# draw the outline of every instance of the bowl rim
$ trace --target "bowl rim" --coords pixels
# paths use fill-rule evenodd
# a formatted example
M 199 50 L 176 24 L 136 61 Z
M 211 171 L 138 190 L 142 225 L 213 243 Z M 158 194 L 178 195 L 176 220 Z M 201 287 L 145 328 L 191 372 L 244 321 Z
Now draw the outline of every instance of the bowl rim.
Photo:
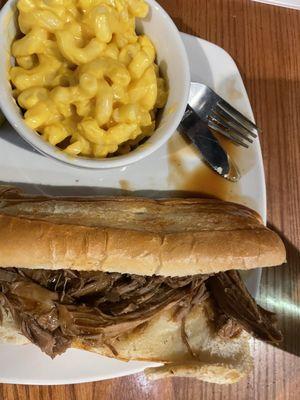
M 146 0 L 150 7 L 156 9 L 162 16 L 174 38 L 175 44 L 181 54 L 181 62 L 183 63 L 182 80 L 182 90 L 183 94 L 176 104 L 176 112 L 173 113 L 169 128 L 160 138 L 150 143 L 147 142 L 131 152 L 127 154 L 110 158 L 105 158 L 101 159 L 76 156 L 70 156 L 49 143 L 36 134 L 34 130 L 30 129 L 11 106 L 5 102 L 5 96 L 0 96 L 0 108 L 6 118 L 21 137 L 35 149 L 44 155 L 70 166 L 91 169 L 104 169 L 122 167 L 137 162 L 153 153 L 166 143 L 176 130 L 184 113 L 188 100 L 190 81 L 190 71 L 188 57 L 179 31 L 171 18 L 165 10 L 154 0 Z M 0 11 L 0 32 L 4 29 L 5 19 L 10 13 L 17 0 L 8 0 Z M 7 60 L 5 57 L 1 58 L 0 67 L 5 73 Z M 6 90 L 1 88 L 7 95 Z M 7 74 L 4 74 L 4 80 Z

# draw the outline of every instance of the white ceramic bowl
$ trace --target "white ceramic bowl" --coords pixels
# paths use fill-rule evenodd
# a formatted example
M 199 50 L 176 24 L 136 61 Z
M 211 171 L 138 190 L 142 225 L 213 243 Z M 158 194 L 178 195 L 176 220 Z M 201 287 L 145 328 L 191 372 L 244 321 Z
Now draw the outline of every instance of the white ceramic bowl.
M 8 68 L 12 61 L 10 53 L 11 45 L 17 31 L 16 14 L 16 0 L 9 0 L 0 12 L 0 106 L 7 119 L 19 134 L 35 148 L 44 154 L 74 166 L 97 169 L 119 167 L 133 163 L 147 156 L 156 150 L 166 142 L 174 132 L 179 124 L 185 110 L 189 93 L 190 75 L 187 55 L 178 30 L 169 16 L 155 0 L 147 0 L 151 10 L 145 20 L 137 20 L 137 30 L 148 35 L 154 43 L 157 51 L 157 61 L 167 78 L 169 87 L 169 95 L 167 103 L 162 113 L 159 125 L 153 135 L 142 145 L 128 154 L 105 159 L 94 159 L 83 157 L 70 157 L 45 141 L 24 123 L 20 110 L 11 94 L 11 88 L 8 78 Z

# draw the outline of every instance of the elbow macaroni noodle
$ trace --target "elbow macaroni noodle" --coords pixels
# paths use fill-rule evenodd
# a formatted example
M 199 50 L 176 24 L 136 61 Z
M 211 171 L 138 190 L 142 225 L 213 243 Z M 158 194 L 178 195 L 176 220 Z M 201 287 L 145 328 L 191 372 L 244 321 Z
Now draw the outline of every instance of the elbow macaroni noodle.
M 24 37 L 13 42 L 11 54 L 15 57 L 16 65 L 10 69 L 10 78 L 14 88 L 13 92 L 21 108 L 25 110 L 24 118 L 27 125 L 38 132 L 45 140 L 69 154 L 93 157 L 105 157 L 112 154 L 124 154 L 154 132 L 156 110 L 164 106 L 167 99 L 166 81 L 159 75 L 159 70 L 155 62 L 156 52 L 151 40 L 145 35 L 137 35 L 135 31 L 135 17 L 144 18 L 148 12 L 148 5 L 142 0 L 19 0 L 17 5 L 19 12 L 19 25 Z

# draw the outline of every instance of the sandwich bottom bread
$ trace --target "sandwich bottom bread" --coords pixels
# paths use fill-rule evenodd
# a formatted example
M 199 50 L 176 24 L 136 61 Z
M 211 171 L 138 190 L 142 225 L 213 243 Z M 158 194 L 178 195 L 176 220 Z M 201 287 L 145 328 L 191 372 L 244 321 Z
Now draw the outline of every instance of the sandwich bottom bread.
M 248 341 L 250 334 L 269 343 L 278 344 L 282 338 L 274 315 L 258 306 L 247 290 L 237 270 L 281 264 L 285 261 L 285 249 L 279 237 L 264 226 L 256 213 L 242 206 L 213 199 L 186 199 L 154 200 L 138 198 L 54 198 L 26 196 L 15 188 L 1 187 L 0 192 L 0 294 L 1 314 L 0 337 L 2 341 L 21 344 L 32 342 L 52 358 L 72 347 L 80 348 L 123 360 L 142 360 L 160 362 L 163 366 L 146 369 L 150 379 L 173 375 L 195 377 L 209 382 L 224 383 L 235 383 L 250 371 L 252 364 Z

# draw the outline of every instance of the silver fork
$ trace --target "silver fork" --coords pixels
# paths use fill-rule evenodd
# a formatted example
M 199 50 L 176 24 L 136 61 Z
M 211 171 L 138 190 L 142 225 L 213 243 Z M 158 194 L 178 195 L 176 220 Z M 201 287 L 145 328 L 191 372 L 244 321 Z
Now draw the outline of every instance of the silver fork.
M 191 82 L 189 103 L 190 105 L 202 119 L 207 121 L 209 127 L 213 130 L 223 135 L 238 145 L 248 148 L 249 146 L 261 131 L 257 126 L 218 95 L 214 91 L 204 84 L 195 82 Z

